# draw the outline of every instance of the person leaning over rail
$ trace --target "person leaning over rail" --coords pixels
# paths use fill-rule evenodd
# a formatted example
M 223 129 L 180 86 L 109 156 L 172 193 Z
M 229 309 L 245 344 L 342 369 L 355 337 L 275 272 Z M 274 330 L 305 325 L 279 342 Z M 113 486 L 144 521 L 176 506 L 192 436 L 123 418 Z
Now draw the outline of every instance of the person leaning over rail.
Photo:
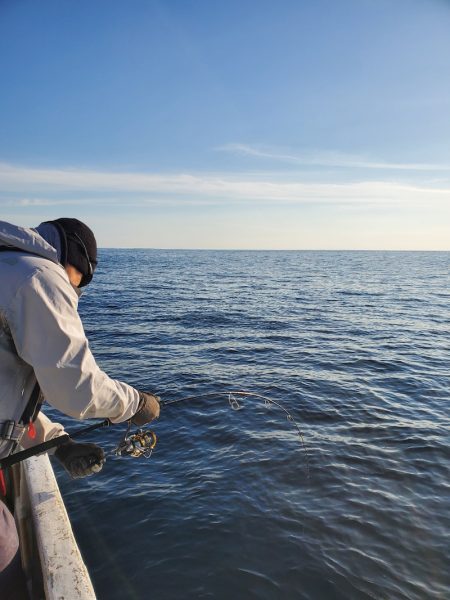
M 82 288 L 92 281 L 97 262 L 97 244 L 93 233 L 88 226 L 76 219 L 62 218 L 42 223 L 37 228 L 23 228 L 0 220 L 0 459 L 8 456 L 19 447 L 27 448 L 61 435 L 64 431 L 62 425 L 50 421 L 39 409 L 44 398 L 51 406 L 76 419 L 107 418 L 116 423 L 130 420 L 139 427 L 159 416 L 159 398 L 111 378 L 99 368 L 90 350 L 78 312 L 78 300 Z M 12 516 L 4 503 L 0 501 L 0 587 L 2 599 L 8 598 L 8 585 L 17 575 L 19 561 L 17 533 Z M 100 471 L 104 462 L 104 453 L 100 447 L 89 443 L 76 443 L 70 440 L 57 449 L 55 455 L 72 477 L 82 477 Z M 0 488 L 4 488 L 4 477 L 0 472 Z

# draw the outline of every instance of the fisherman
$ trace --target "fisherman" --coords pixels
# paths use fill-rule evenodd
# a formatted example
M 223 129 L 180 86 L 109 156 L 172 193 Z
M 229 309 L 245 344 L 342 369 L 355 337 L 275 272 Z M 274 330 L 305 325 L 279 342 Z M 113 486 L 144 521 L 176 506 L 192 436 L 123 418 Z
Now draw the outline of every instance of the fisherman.
M 19 447 L 27 448 L 64 434 L 62 425 L 52 422 L 40 410 L 43 399 L 59 411 L 77 419 L 108 418 L 114 423 L 130 420 L 139 427 L 159 417 L 159 397 L 138 390 L 123 382 L 112 379 L 97 365 L 89 347 L 77 309 L 82 288 L 91 282 L 97 265 L 97 244 L 93 233 L 87 225 L 74 218 L 60 218 L 44 222 L 35 228 L 23 228 L 0 220 L 0 459 L 8 456 Z M 0 587 L 2 599 L 20 597 L 20 593 L 7 590 L 20 572 L 19 543 L 13 517 L 4 503 L 0 500 Z M 105 460 L 103 449 L 92 443 L 76 443 L 69 438 L 68 442 L 58 448 L 54 454 L 72 477 L 84 477 L 99 471 Z M 0 472 L 0 488 L 4 486 L 4 477 Z

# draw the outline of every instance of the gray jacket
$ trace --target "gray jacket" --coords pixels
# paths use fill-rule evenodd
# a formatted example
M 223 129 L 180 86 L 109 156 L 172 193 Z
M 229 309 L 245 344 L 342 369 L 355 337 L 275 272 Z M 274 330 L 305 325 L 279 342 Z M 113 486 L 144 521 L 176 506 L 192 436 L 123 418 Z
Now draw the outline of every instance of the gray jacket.
M 64 268 L 59 262 L 59 251 L 56 234 L 53 242 L 51 229 L 41 226 L 36 229 L 23 228 L 0 221 L 0 429 L 6 421 L 19 421 L 37 379 L 46 401 L 61 412 L 78 419 L 107 418 L 114 422 L 121 422 L 130 418 L 138 410 L 139 394 L 133 387 L 111 378 L 98 367 L 89 347 L 78 312 L 78 294 L 72 286 Z M 40 413 L 35 425 L 37 435 L 32 441 L 25 434 L 19 442 L 24 448 L 58 436 L 63 428 Z M 9 454 L 13 444 L 0 438 L 0 458 Z

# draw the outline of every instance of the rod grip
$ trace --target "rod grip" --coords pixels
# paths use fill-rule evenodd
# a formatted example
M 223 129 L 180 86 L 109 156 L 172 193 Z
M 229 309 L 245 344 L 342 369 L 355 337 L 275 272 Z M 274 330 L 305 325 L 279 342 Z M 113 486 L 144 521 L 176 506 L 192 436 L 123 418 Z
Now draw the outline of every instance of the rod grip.
M 0 468 L 3 469 L 7 468 L 30 457 L 47 451 L 50 449 L 58 447 L 69 440 L 69 434 L 62 435 L 22 451 L 12 454 L 9 456 L 0 460 Z

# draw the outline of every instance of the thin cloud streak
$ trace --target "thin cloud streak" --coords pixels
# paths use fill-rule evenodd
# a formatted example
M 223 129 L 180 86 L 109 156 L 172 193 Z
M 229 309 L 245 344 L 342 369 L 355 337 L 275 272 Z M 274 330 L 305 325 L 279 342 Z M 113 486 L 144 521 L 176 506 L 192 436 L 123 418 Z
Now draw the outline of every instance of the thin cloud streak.
M 365 158 L 337 153 L 328 152 L 313 154 L 287 154 L 239 143 L 231 143 L 216 148 L 216 150 L 235 154 L 243 156 L 249 156 L 257 158 L 276 160 L 276 161 L 307 166 L 317 166 L 361 169 L 419 171 L 450 171 L 450 165 L 440 164 L 416 163 L 393 163 L 381 161 L 376 161 Z
M 78 204 L 87 204 L 93 200 L 91 199 L 87 199 L 67 200 L 61 199 L 39 198 L 20 198 L 16 199 L 6 198 L 0 198 L 0 204 L 5 207 L 19 207 L 24 208 L 35 207 L 56 206 Z
M 345 183 L 307 183 L 283 179 L 283 175 L 261 176 L 228 173 L 216 174 L 165 174 L 124 172 L 120 173 L 77 169 L 42 169 L 22 167 L 9 164 L 0 164 L 0 186 L 7 195 L 16 194 L 22 198 L 15 201 L 25 207 L 34 205 L 94 202 L 101 204 L 126 203 L 199 204 L 228 204 L 233 202 L 296 203 L 320 202 L 344 204 L 351 203 L 392 203 L 428 205 L 432 203 L 448 203 L 450 199 L 450 189 L 419 186 L 383 181 L 369 181 Z M 29 194 L 38 194 L 34 199 L 29 199 Z
M 207 206 L 215 204 L 223 204 L 223 201 L 217 201 L 206 199 L 175 198 L 165 197 L 148 197 L 136 195 L 125 195 L 116 197 L 109 196 L 105 197 L 86 197 L 82 196 L 70 199 L 56 198 L 37 198 L 33 199 L 23 198 L 13 199 L 9 198 L 5 199 L 0 197 L 0 206 L 5 207 L 11 207 L 21 209 L 52 206 L 71 207 L 86 206 L 121 207 L 125 206 L 130 207 L 143 207 L 152 205 L 157 206 L 191 206 Z

